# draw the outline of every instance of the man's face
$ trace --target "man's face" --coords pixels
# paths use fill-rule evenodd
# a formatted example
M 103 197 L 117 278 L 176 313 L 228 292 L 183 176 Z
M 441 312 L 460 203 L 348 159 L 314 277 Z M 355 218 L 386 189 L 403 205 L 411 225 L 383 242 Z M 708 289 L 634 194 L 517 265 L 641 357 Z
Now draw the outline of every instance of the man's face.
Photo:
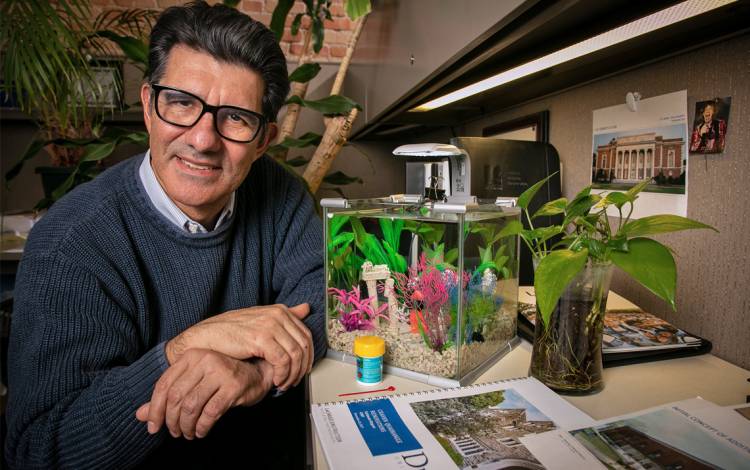
M 227 140 L 218 135 L 214 127 L 213 116 L 209 113 L 204 114 L 194 126 L 186 128 L 169 124 L 158 117 L 151 101 L 152 93 L 150 86 L 143 84 L 141 91 L 145 122 L 150 138 L 151 163 L 156 176 L 166 193 L 185 214 L 198 222 L 211 224 L 226 204 L 232 192 L 237 189 L 248 173 L 252 164 L 265 150 L 276 132 L 275 124 L 271 124 L 250 143 L 240 143 Z M 259 74 L 246 67 L 219 61 L 208 54 L 182 45 L 175 45 L 169 54 L 165 72 L 158 84 L 188 92 L 199 97 L 209 105 L 230 105 L 261 113 L 264 84 Z
M 705 123 L 711 122 L 712 118 L 713 118 L 714 110 L 713 106 L 709 105 L 706 105 L 703 112 L 704 122 L 707 122 Z

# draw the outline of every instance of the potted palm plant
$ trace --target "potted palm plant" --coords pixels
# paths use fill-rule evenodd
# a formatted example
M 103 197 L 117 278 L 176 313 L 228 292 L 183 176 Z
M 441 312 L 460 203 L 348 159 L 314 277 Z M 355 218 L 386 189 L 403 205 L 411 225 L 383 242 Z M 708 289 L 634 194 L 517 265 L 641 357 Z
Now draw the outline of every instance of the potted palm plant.
M 92 20 L 90 0 L 60 0 L 56 2 L 42 2 L 22 0 L 6 0 L 0 4 L 2 61 L 3 78 L 0 89 L 7 96 L 13 96 L 19 109 L 33 117 L 39 126 L 39 134 L 19 160 L 5 175 L 6 182 L 12 180 L 20 171 L 26 161 L 44 149 L 50 154 L 52 166 L 69 168 L 62 185 L 38 204 L 37 209 L 47 206 L 78 184 L 94 177 L 101 169 L 99 163 L 123 143 L 147 143 L 147 133 L 127 131 L 102 126 L 105 115 L 124 110 L 124 103 L 114 102 L 102 107 L 107 95 L 120 93 L 121 77 L 114 75 L 109 83 L 103 83 L 96 59 L 113 55 L 120 50 L 145 71 L 147 47 L 145 39 L 156 13 L 148 10 L 105 11 Z
M 694 220 L 674 215 L 657 215 L 631 220 L 632 211 L 639 194 L 651 183 L 650 179 L 638 183 L 625 192 L 591 194 L 591 186 L 586 187 L 571 200 L 563 198 L 548 202 L 531 216 L 528 211 L 529 202 L 552 175 L 531 187 L 520 196 L 518 202 L 531 227 L 525 230 L 518 221 L 506 229 L 506 234 L 518 234 L 532 251 L 535 267 L 535 288 L 539 318 L 536 323 L 530 373 L 554 390 L 571 394 L 595 393 L 603 388 L 601 348 L 603 320 L 613 265 L 617 266 L 645 287 L 675 308 L 676 266 L 670 248 L 647 236 L 688 229 L 717 229 Z M 563 223 L 549 227 L 534 228 L 533 222 L 537 217 L 562 214 Z M 615 225 L 606 212 L 613 207 L 618 213 Z

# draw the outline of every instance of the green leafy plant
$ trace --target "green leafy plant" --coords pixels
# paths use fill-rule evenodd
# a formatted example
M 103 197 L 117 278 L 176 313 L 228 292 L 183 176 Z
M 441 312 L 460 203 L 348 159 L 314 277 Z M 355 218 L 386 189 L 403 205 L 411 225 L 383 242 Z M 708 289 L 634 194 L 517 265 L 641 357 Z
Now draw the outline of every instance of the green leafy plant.
M 33 140 L 19 160 L 5 175 L 6 183 L 16 177 L 27 161 L 44 148 L 50 153 L 53 165 L 74 167 L 67 180 L 53 193 L 52 198 L 39 201 L 37 208 L 46 207 L 75 186 L 92 178 L 101 170 L 99 163 L 112 154 L 119 145 L 127 143 L 146 144 L 147 133 L 104 127 L 103 120 L 106 115 L 123 109 L 118 102 L 113 109 L 97 105 L 110 90 L 100 85 L 96 72 L 97 58 L 113 56 L 113 48 L 119 49 L 145 72 L 147 50 L 146 37 L 157 12 L 149 10 L 108 10 L 93 18 L 89 0 L 62 0 L 55 2 L 45 2 L 22 0 L 7 0 L 0 4 L 3 82 L 0 88 L 6 95 L 15 97 L 20 110 L 32 116 L 39 123 L 40 135 Z M 113 86 L 115 95 L 120 93 L 121 78 L 116 73 Z
M 290 74 L 292 85 L 291 95 L 287 101 L 286 113 L 279 127 L 278 142 L 267 150 L 278 161 L 292 168 L 305 167 L 302 177 L 312 193 L 316 193 L 322 183 L 329 184 L 324 189 L 332 190 L 345 197 L 340 187 L 352 183 L 362 183 L 362 179 L 337 172 L 329 173 L 331 165 L 346 141 L 352 124 L 362 107 L 340 93 L 355 45 L 362 29 L 364 18 L 371 10 L 370 0 L 345 0 L 344 4 L 347 16 L 356 24 L 329 96 L 318 100 L 305 100 L 308 83 L 320 72 L 321 66 L 311 61 L 313 53 L 317 54 L 323 47 L 325 35 L 325 20 L 334 20 L 330 9 L 332 0 L 303 0 L 304 11 L 295 14 L 291 22 L 290 32 L 295 37 L 304 27 L 303 20 L 307 17 L 309 26 L 304 32 L 304 44 L 297 69 Z M 308 108 L 325 115 L 325 135 L 308 132 L 297 138 L 293 138 L 301 108 Z M 291 13 L 295 0 L 279 0 L 273 12 L 270 27 L 278 39 L 282 38 L 287 18 Z M 300 156 L 288 158 L 289 151 L 313 146 L 317 148 L 309 160 Z
M 421 243 L 421 250 L 436 268 L 443 271 L 447 268 L 457 269 L 453 264 L 458 258 L 458 248 L 452 248 L 445 252 L 445 244 L 443 241 L 446 228 L 445 224 L 432 223 L 414 220 L 405 220 L 404 228 L 420 239 Z
M 351 218 L 349 221 L 353 229 L 357 248 L 364 254 L 365 258 L 376 265 L 381 264 L 386 264 L 391 272 L 405 273 L 407 269 L 407 263 L 405 257 L 399 253 L 400 239 L 404 224 L 403 219 L 397 219 L 393 220 L 384 218 L 377 219 L 383 236 L 382 240 L 378 239 L 375 235 L 368 233 L 358 218 Z
M 333 285 L 350 287 L 358 285 L 359 279 L 359 272 L 364 260 L 354 252 L 353 242 L 355 237 L 353 232 L 349 231 L 342 231 L 343 227 L 349 222 L 349 216 L 334 216 L 329 219 L 326 238 L 328 257 L 329 271 Z
M 507 278 L 511 276 L 511 272 L 506 265 L 511 256 L 505 253 L 507 245 L 501 245 L 495 250 L 494 245 L 506 236 L 502 229 L 498 230 L 498 224 L 477 223 L 470 226 L 469 231 L 471 233 L 477 234 L 481 237 L 483 246 L 478 247 L 480 259 L 480 263 L 475 270 L 475 274 L 481 275 L 488 268 L 493 269 L 497 274 L 503 278 Z
M 522 208 L 530 228 L 526 229 L 517 221 L 510 223 L 503 231 L 503 235 L 518 234 L 531 251 L 536 265 L 534 286 L 541 320 L 547 326 L 558 301 L 568 284 L 589 262 L 604 263 L 613 263 L 649 290 L 675 308 L 676 274 L 675 262 L 669 247 L 647 236 L 691 229 L 716 229 L 700 222 L 676 215 L 655 215 L 631 220 L 634 205 L 640 193 L 651 183 L 650 179 L 642 181 L 625 192 L 612 192 L 600 194 L 591 194 L 591 185 L 583 189 L 570 201 L 563 197 L 546 203 L 531 216 L 528 211 L 529 204 L 536 194 L 554 174 L 529 188 L 518 198 L 518 206 Z M 533 223 L 539 216 L 562 215 L 564 221 L 559 225 L 534 229 Z M 614 227 L 606 213 L 609 208 L 617 209 L 618 216 Z M 551 242 L 558 235 L 562 236 L 561 241 Z

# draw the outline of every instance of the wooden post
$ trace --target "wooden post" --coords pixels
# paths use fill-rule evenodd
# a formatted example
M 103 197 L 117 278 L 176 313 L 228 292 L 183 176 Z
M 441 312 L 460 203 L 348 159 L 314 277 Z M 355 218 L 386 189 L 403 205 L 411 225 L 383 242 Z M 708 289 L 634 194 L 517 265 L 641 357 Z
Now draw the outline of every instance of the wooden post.
M 279 128 L 279 133 L 277 137 L 276 144 L 283 142 L 285 138 L 293 135 L 294 133 L 301 109 L 300 104 L 288 104 L 284 118 Z M 312 58 L 311 38 L 312 34 L 312 28 L 308 28 L 305 33 L 304 45 L 298 63 L 298 67 L 310 62 Z M 309 85 L 309 81 L 303 83 L 294 81 L 291 85 L 291 96 L 297 96 L 304 100 Z M 286 161 L 289 149 L 285 148 L 278 154 L 274 157 L 279 161 Z
M 356 118 L 358 110 L 354 107 L 347 116 L 336 116 L 330 119 L 321 140 L 311 160 L 306 167 L 303 177 L 307 183 L 310 190 L 313 194 L 318 190 L 323 178 L 329 170 L 334 160 L 347 140 L 351 129 L 352 123 Z
M 361 16 L 363 17 L 358 18 L 353 31 L 348 41 L 345 55 L 341 62 L 330 93 L 332 95 L 340 94 L 344 79 L 346 74 L 355 48 L 362 30 L 367 15 Z

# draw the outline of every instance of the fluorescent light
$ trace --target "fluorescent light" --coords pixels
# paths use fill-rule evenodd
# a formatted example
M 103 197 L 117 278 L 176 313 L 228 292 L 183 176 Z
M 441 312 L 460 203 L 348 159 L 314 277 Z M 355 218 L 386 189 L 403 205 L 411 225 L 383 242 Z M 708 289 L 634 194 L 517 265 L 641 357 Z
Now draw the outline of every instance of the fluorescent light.
M 738 0 L 688 0 L 632 22 L 513 68 L 430 101 L 410 110 L 410 112 L 423 112 L 438 108 L 535 73 L 640 36 L 733 3 Z

